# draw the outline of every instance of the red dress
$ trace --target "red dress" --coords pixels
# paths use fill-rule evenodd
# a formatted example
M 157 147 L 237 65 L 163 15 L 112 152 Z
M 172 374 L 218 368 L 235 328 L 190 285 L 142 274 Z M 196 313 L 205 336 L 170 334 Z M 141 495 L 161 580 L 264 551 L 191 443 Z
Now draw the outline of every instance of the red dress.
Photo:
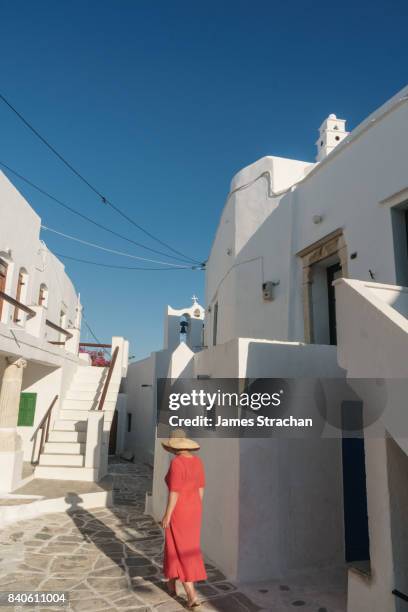
M 171 518 L 170 525 L 165 531 L 165 541 L 163 571 L 165 576 L 169 579 L 177 578 L 183 582 L 192 582 L 206 580 L 207 576 L 200 547 L 200 538 L 202 507 L 199 489 L 205 487 L 204 467 L 200 457 L 177 455 L 172 461 L 165 479 L 169 491 L 180 493 Z

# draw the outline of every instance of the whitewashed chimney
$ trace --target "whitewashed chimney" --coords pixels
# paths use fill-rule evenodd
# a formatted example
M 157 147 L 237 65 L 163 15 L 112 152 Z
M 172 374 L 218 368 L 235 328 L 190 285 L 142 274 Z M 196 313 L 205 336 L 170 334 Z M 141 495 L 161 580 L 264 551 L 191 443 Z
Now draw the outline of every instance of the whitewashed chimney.
M 345 129 L 346 120 L 337 118 L 335 114 L 330 114 L 321 125 L 319 129 L 319 139 L 316 141 L 317 151 L 316 161 L 318 162 L 325 158 L 348 134 L 348 133 Z

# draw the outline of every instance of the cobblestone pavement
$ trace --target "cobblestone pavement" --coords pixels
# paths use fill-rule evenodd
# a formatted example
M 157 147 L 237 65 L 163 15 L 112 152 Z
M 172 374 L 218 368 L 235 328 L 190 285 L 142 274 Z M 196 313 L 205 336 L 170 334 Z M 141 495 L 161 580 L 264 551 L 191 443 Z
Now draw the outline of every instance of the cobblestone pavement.
M 80 495 L 73 493 L 66 495 L 71 505 L 69 512 L 50 514 L 31 520 L 18 522 L 1 531 L 0 538 L 0 591 L 66 591 L 69 595 L 68 610 L 89 612 L 110 611 L 116 612 L 151 611 L 171 612 L 185 609 L 185 598 L 174 599 L 167 594 L 161 574 L 163 540 L 161 530 L 151 517 L 144 516 L 145 492 L 151 489 L 151 469 L 145 466 L 113 461 L 108 468 L 113 477 L 114 503 L 112 508 L 85 510 L 78 506 L 81 500 Z M 207 564 L 208 581 L 197 584 L 201 602 L 200 611 L 239 612 L 255 612 L 262 610 L 281 612 L 298 609 L 315 612 L 343 612 L 338 593 L 321 596 L 316 585 L 296 590 L 290 586 L 271 583 L 240 588 L 228 581 L 214 566 Z M 30 612 L 34 610 L 44 612 L 55 610 L 61 611 L 61 607 L 0 607 L 0 610 Z M 179 585 L 180 596 L 184 589 Z
M 133 611 L 154 611 L 171 612 L 185 609 L 185 600 L 181 597 L 176 600 L 167 594 L 161 574 L 163 541 L 162 532 L 153 519 L 144 515 L 145 491 L 151 489 L 151 471 L 147 466 L 124 463 L 111 463 L 109 468 L 114 480 L 114 507 L 84 511 L 79 505 L 81 498 L 74 493 L 68 493 L 71 506 L 67 513 L 48 514 L 38 518 L 13 524 L 0 533 L 0 591 L 69 591 L 69 610 L 89 612 L 106 611 L 128 612 Z M 213 610 L 237 612 L 262 610 L 232 584 L 215 567 L 207 564 L 208 581 L 198 586 L 203 603 L 199 610 Z M 14 610 L 61 611 L 61 607 L 22 607 L 15 606 Z M 0 606 L 1 610 L 12 611 L 12 607 Z

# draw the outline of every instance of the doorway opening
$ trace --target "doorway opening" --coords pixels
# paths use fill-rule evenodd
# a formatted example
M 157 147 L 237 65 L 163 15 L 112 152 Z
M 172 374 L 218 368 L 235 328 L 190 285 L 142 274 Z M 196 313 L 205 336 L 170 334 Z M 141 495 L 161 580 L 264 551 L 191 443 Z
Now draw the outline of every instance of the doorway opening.
M 336 320 L 335 293 L 335 289 L 333 286 L 333 281 L 342 276 L 342 266 L 337 256 L 333 256 L 312 265 L 312 275 L 313 281 L 311 288 L 313 343 L 335 345 L 337 344 Z
M 395 266 L 396 284 L 407 287 L 408 285 L 408 203 L 405 203 L 397 207 L 391 209 L 391 215 L 393 235 Z
M 296 254 L 300 258 L 302 269 L 304 336 L 305 342 L 319 344 L 336 344 L 336 321 L 335 294 L 332 283 L 336 278 L 348 276 L 348 261 L 347 248 L 342 229 L 340 228 L 301 250 Z
M 369 540 L 366 481 L 365 456 L 365 449 L 363 427 L 363 403 L 359 401 L 344 401 L 341 406 L 342 424 L 343 433 L 342 442 L 343 484 L 345 549 L 345 559 L 347 563 L 358 562 L 364 562 L 369 565 Z
M 335 289 L 333 285 L 334 280 L 342 276 L 342 268 L 339 262 L 328 267 L 326 271 L 327 277 L 327 285 L 328 307 L 329 340 L 329 345 L 336 345 L 337 343 L 336 309 L 335 304 Z
M 118 410 L 115 410 L 113 416 L 109 437 L 109 452 L 108 450 L 109 455 L 116 455 L 117 441 L 118 419 Z

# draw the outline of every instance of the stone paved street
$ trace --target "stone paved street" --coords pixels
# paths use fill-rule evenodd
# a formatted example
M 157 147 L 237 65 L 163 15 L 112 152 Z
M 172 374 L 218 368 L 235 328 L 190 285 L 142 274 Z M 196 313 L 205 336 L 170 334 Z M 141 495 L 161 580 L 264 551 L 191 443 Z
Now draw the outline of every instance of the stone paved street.
M 114 484 L 114 507 L 103 509 L 85 510 L 78 507 L 81 497 L 69 492 L 70 509 L 67 513 L 49 514 L 32 520 L 16 523 L 2 531 L 0 537 L 0 591 L 69 591 L 69 610 L 92 612 L 107 610 L 121 612 L 157 610 L 167 612 L 186 609 L 184 597 L 175 599 L 168 596 L 161 574 L 163 540 L 161 530 L 150 517 L 144 516 L 145 492 L 151 489 L 151 469 L 143 465 L 113 462 L 109 468 Z M 341 607 L 324 607 L 317 603 L 315 590 L 312 599 L 300 598 L 276 584 L 271 587 L 241 589 L 227 580 L 214 566 L 207 564 L 208 582 L 198 585 L 203 611 L 238 612 L 265 610 L 280 612 L 297 609 L 318 612 L 337 612 Z M 0 607 L 1 610 L 42 610 L 61 610 L 61 607 Z M 183 588 L 179 585 L 180 595 Z
M 121 612 L 157 610 L 168 612 L 184 609 L 184 599 L 175 600 L 167 594 L 161 575 L 161 566 L 163 542 L 161 530 L 150 517 L 144 516 L 145 492 L 151 488 L 151 471 L 147 466 L 122 463 L 112 463 L 109 468 L 114 480 L 114 507 L 107 509 L 84 510 L 79 507 L 80 496 L 69 492 L 70 510 L 66 513 L 50 514 L 28 521 L 16 523 L 2 531 L 0 538 L 0 590 L 21 591 L 69 591 L 69 610 L 92 612 L 109 610 Z M 212 566 L 208 564 L 208 582 L 200 586 L 201 598 L 208 598 L 208 603 L 203 603 L 202 610 L 255 611 L 260 609 L 228 582 L 221 573 Z M 62 610 L 56 607 L 35 608 L 25 606 L 22 610 Z M 9 611 L 14 608 L 0 607 Z

